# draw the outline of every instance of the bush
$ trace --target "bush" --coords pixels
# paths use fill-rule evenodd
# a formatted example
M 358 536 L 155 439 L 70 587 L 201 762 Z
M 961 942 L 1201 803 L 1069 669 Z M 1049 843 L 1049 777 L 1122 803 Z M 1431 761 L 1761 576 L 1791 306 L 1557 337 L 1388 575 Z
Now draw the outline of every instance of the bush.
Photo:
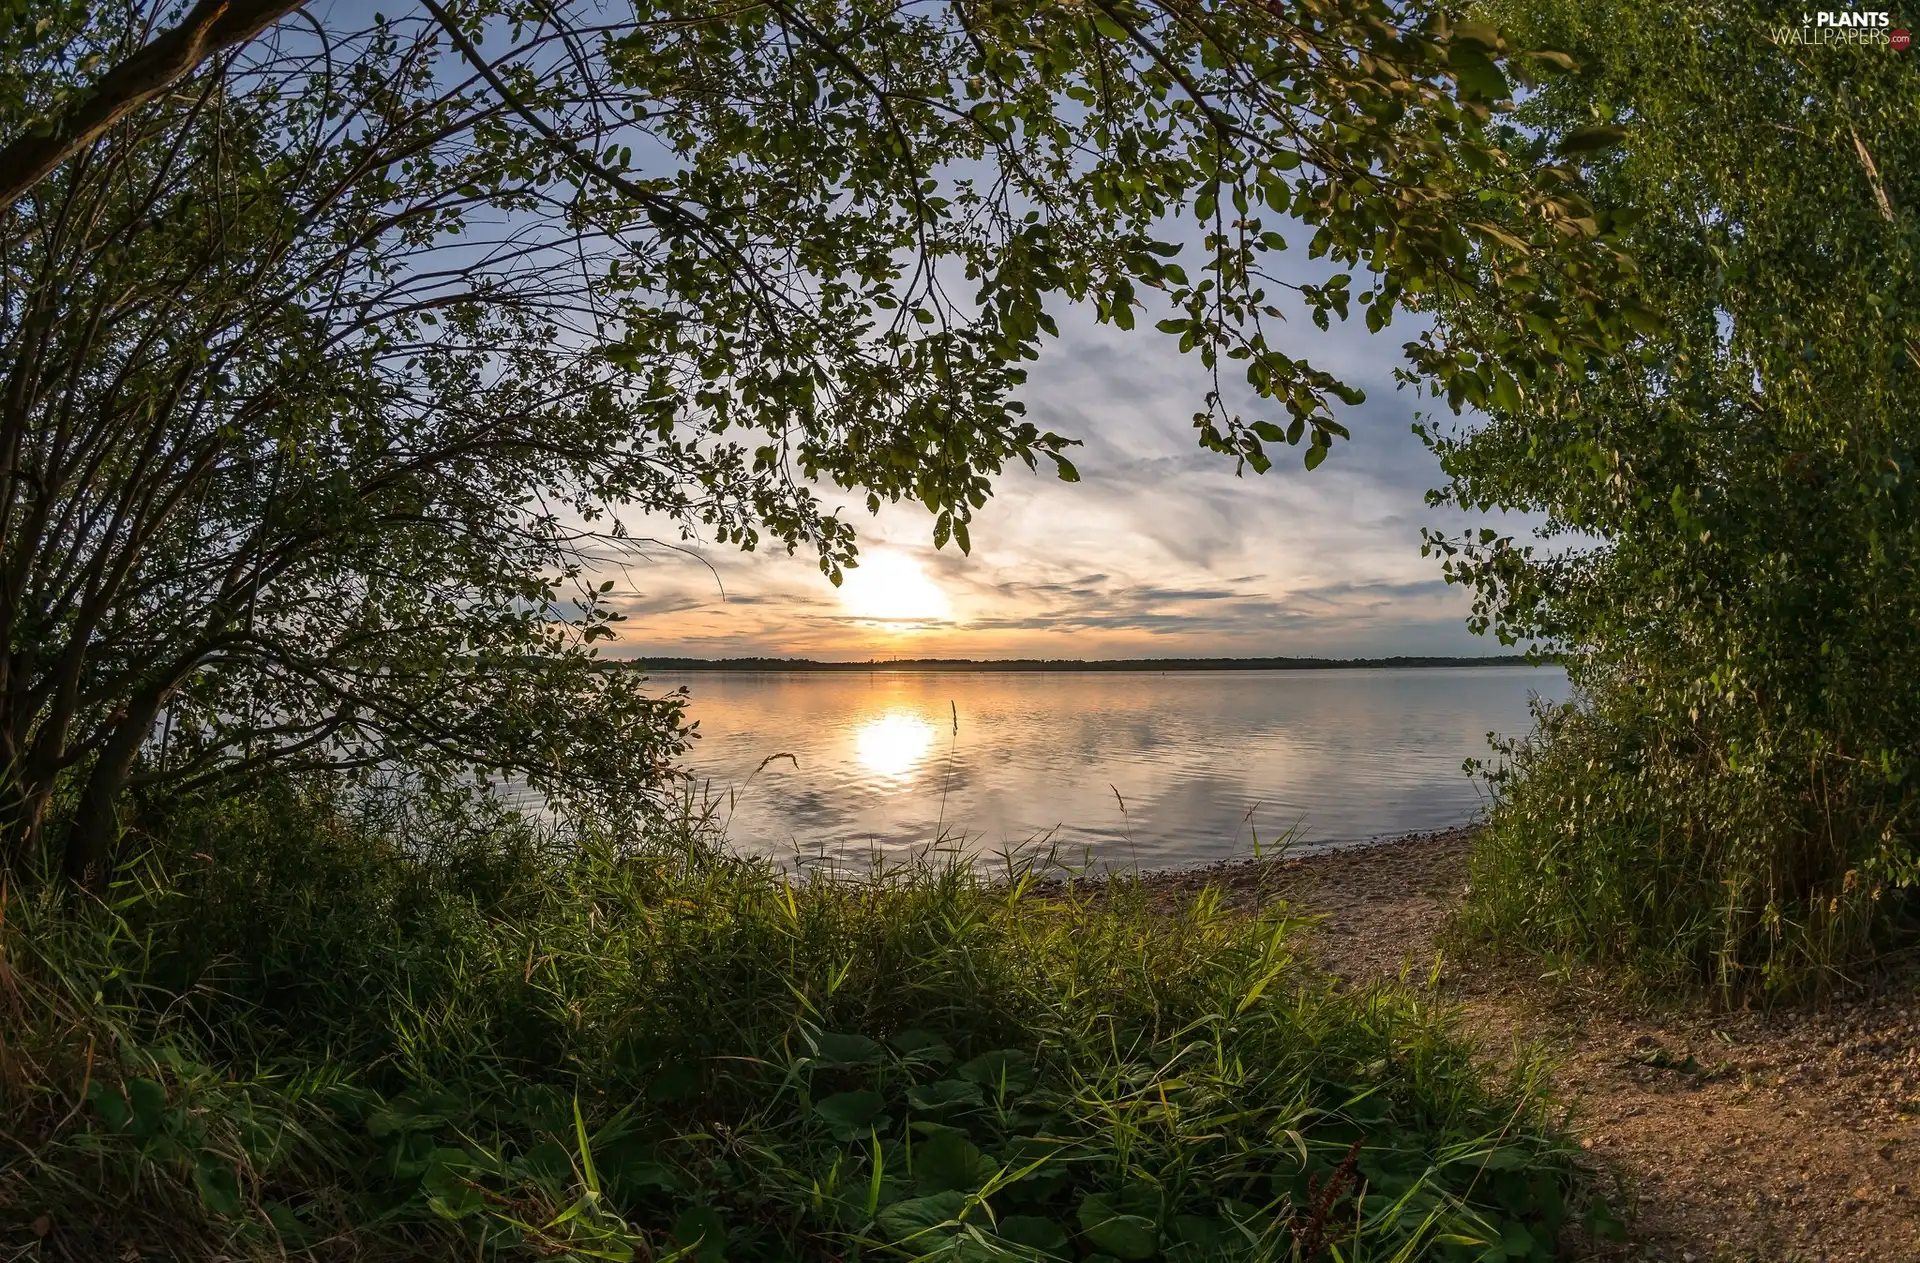
M 1614 693 L 1598 703 L 1543 710 L 1533 739 L 1507 747 L 1509 760 L 1492 774 L 1495 805 L 1475 842 L 1469 899 L 1454 928 L 1467 941 L 1623 970 L 1642 985 L 1680 992 L 1708 984 L 1729 1000 L 1753 988 L 1779 997 L 1815 991 L 1840 978 L 1839 968 L 1911 929 L 1906 892 L 1888 880 L 1907 864 L 1893 834 L 1863 808 L 1859 786 L 1819 782 L 1827 769 L 1818 759 L 1802 761 L 1806 782 L 1778 776 L 1778 764 L 1760 760 L 1731 768 L 1711 765 L 1724 747 L 1709 741 L 1678 742 L 1655 718 L 1632 713 L 1632 694 Z
M 798 879 L 719 851 L 693 824 L 623 850 L 585 833 L 561 838 L 512 821 L 441 823 L 401 841 L 348 820 L 325 798 L 281 788 L 238 802 L 186 807 L 155 826 L 156 848 L 109 907 L 67 908 L 53 895 L 15 895 L 6 913 L 4 1107 L 16 1144 L 0 1160 L 0 1223 L 15 1241 L 43 1231 L 49 1257 L 99 1258 L 133 1247 L 176 1257 L 489 1257 L 819 1259 L 855 1257 L 1197 1259 L 1550 1257 L 1570 1186 L 1568 1154 L 1544 1129 L 1532 1077 L 1490 1087 L 1429 996 L 1397 985 L 1344 993 L 1295 958 L 1296 921 L 1229 914 L 1210 893 L 1172 914 L 1152 910 L 1135 884 L 1044 883 L 1038 864 L 1017 865 L 995 882 L 959 865 L 922 862 L 860 880 Z
M 1575 65 L 1516 106 L 1519 127 L 1564 157 L 1564 178 L 1593 198 L 1596 218 L 1637 260 L 1640 337 L 1523 393 L 1509 391 L 1467 430 L 1433 437 L 1456 506 L 1528 511 L 1543 542 L 1524 546 L 1495 532 L 1432 542 L 1448 555 L 1448 576 L 1477 586 L 1481 624 L 1563 655 L 1586 709 L 1548 724 L 1516 767 L 1482 845 L 1474 921 L 1495 940 L 1630 966 L 1652 979 L 1774 994 L 1818 989 L 1898 935 L 1920 867 L 1920 341 L 1914 207 L 1920 195 L 1920 103 L 1908 65 L 1883 46 L 1796 44 L 1796 26 L 1764 10 L 1691 3 L 1497 0 L 1487 7 L 1524 45 L 1565 50 Z M 1445 319 L 1488 318 L 1465 307 Z

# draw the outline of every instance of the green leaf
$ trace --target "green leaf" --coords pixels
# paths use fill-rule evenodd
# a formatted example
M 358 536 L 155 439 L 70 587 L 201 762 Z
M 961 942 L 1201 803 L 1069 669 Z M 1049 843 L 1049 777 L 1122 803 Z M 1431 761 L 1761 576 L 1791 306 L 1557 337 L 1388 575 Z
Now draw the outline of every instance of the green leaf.
M 1065 1256 L 1071 1238 L 1068 1230 L 1055 1220 L 1036 1216 L 1014 1215 L 1000 1218 L 996 1234 L 1004 1241 L 1056 1256 Z
M 1229 1227 L 1222 1221 L 1208 1216 L 1180 1215 L 1173 1220 L 1171 1234 L 1176 1241 L 1206 1250 L 1219 1250 L 1229 1239 Z
M 599 1148 L 599 1162 L 604 1178 L 616 1192 L 629 1196 L 646 1189 L 672 1190 L 679 1187 L 681 1182 L 671 1166 L 662 1159 L 655 1144 L 641 1139 L 629 1137 L 602 1144 Z
M 876 1218 L 881 1231 L 892 1241 L 905 1242 L 948 1226 L 960 1216 L 969 1201 L 965 1194 L 954 1190 L 900 1201 L 881 1209 Z
M 572 1154 L 566 1147 L 553 1141 L 546 1141 L 535 1145 L 514 1161 L 515 1165 L 529 1176 L 553 1188 L 562 1188 L 570 1185 L 575 1176 Z
M 1450 54 L 1449 63 L 1455 74 L 1462 96 L 1490 101 L 1503 100 L 1511 96 L 1511 88 L 1503 72 L 1489 57 L 1473 48 L 1454 48 Z
M 907 1059 L 942 1065 L 950 1063 L 953 1058 L 951 1047 L 943 1038 L 934 1032 L 918 1028 L 913 1028 L 896 1033 L 888 1042 Z
M 485 1205 L 485 1198 L 466 1176 L 470 1156 L 459 1150 L 438 1150 L 422 1178 L 422 1188 L 429 1194 L 429 1208 L 442 1218 L 458 1220 L 479 1212 Z
M 999 1171 L 999 1164 L 987 1157 L 961 1132 L 944 1129 L 915 1145 L 913 1156 L 913 1174 L 919 1190 L 927 1194 L 952 1191 L 972 1193 L 984 1185 Z
M 1489 51 L 1497 49 L 1500 43 L 1498 28 L 1489 23 L 1478 21 L 1463 21 L 1452 27 L 1451 38 L 1455 43 L 1467 43 L 1476 44 Z
M 1153 1221 L 1143 1216 L 1121 1212 L 1108 1197 L 1099 1194 L 1088 1194 L 1080 1203 L 1078 1216 L 1083 1234 L 1096 1247 L 1122 1260 L 1144 1260 L 1152 1257 L 1158 1251 L 1158 1233 Z
M 133 1114 L 126 1099 L 118 1088 L 97 1080 L 88 1087 L 87 1098 L 95 1113 L 110 1130 L 121 1131 L 126 1129 Z
M 1541 61 L 1562 71 L 1574 71 L 1579 65 L 1574 58 L 1563 52 L 1551 50 L 1534 50 L 1524 54 L 1525 58 Z
M 1604 124 L 1583 127 L 1574 131 L 1560 141 L 1555 151 L 1564 155 L 1573 155 L 1594 153 L 1617 145 L 1625 139 L 1628 130 L 1623 126 L 1612 124 Z
M 1497 225 L 1484 221 L 1466 221 L 1463 226 L 1481 235 L 1518 251 L 1526 252 L 1530 248 L 1525 241 Z
M 1626 1241 L 1627 1235 L 1627 1225 L 1613 1210 L 1605 1198 L 1596 1196 L 1588 1206 L 1584 1219 L 1588 1232 L 1597 1240 L 1616 1242 Z
M 961 1065 L 955 1072 L 960 1078 L 980 1085 L 990 1092 L 998 1092 L 1004 1087 L 1006 1091 L 1019 1092 L 1031 1087 L 1033 1063 L 1030 1055 L 1020 1050 L 992 1050 L 976 1057 Z
M 948 1079 L 909 1088 L 908 1101 L 917 1110 L 936 1112 L 960 1106 L 978 1106 L 984 1103 L 980 1084 L 968 1080 Z
M 1636 331 L 1649 336 L 1657 336 L 1664 327 L 1664 323 L 1658 313 L 1640 304 L 1630 303 L 1622 305 L 1621 314 L 1627 324 Z
M 196 1186 L 205 1205 L 214 1213 L 225 1218 L 234 1219 L 241 1217 L 245 1209 L 236 1172 L 232 1164 L 212 1154 L 203 1153 L 196 1163 L 194 1175 Z
M 849 1141 L 873 1128 L 880 1116 L 884 1101 L 879 1092 L 863 1089 L 834 1094 L 816 1102 L 814 1109 L 828 1124 L 836 1138 L 843 1141 Z
M 126 1090 L 131 1106 L 131 1132 L 145 1139 L 156 1135 L 162 1130 L 167 1104 L 167 1094 L 163 1085 L 149 1078 L 137 1077 L 127 1081 Z
M 655 1103 L 673 1103 L 687 1100 L 699 1095 L 704 1085 L 704 1077 L 699 1065 L 689 1062 L 679 1062 L 666 1067 L 653 1076 L 647 1085 L 646 1094 L 648 1100 Z
M 1509 1171 L 1523 1169 L 1528 1163 L 1526 1152 L 1515 1146 L 1503 1145 L 1494 1148 L 1476 1158 L 1467 1159 L 1467 1164 L 1491 1171 Z
M 1521 389 L 1513 377 L 1504 371 L 1496 375 L 1493 393 L 1493 402 L 1500 409 L 1509 413 L 1518 413 L 1523 405 Z
M 675 1244 L 683 1249 L 693 1248 L 692 1259 L 699 1263 L 722 1263 L 725 1257 L 726 1233 L 724 1222 L 716 1211 L 706 1206 L 695 1206 L 684 1212 L 675 1222 L 671 1230 L 671 1236 Z

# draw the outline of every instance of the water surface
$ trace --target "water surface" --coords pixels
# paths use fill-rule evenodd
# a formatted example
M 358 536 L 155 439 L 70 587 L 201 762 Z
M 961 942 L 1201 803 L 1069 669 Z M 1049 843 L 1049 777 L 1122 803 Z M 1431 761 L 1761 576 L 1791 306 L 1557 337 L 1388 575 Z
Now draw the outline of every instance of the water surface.
M 803 857 L 858 863 L 947 839 L 978 853 L 1051 842 L 1095 863 L 1174 868 L 1245 855 L 1290 833 L 1297 847 L 1335 845 L 1465 823 L 1482 808 L 1483 793 L 1461 769 L 1466 757 L 1488 757 L 1488 732 L 1517 735 L 1530 728 L 1529 695 L 1563 699 L 1568 683 L 1558 668 L 1503 667 L 1139 673 L 658 673 L 657 683 L 688 687 L 700 734 L 686 765 L 720 799 L 734 845 L 785 860 Z

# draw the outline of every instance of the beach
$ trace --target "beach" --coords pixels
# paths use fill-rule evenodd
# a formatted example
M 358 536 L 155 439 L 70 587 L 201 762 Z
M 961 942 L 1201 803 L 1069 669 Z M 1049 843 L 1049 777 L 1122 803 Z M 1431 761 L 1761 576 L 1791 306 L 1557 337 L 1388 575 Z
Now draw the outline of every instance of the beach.
M 1888 1260 L 1920 1258 L 1920 1174 L 1920 1013 L 1909 972 L 1892 972 L 1842 988 L 1820 1006 L 1716 1011 L 1697 998 L 1682 1002 L 1634 995 L 1578 972 L 1543 977 L 1538 961 L 1503 963 L 1448 947 L 1448 921 L 1467 887 L 1471 830 L 1456 830 L 1301 857 L 1146 875 L 1143 881 L 1156 898 L 1177 902 L 1212 884 L 1247 911 L 1278 907 L 1321 919 L 1307 939 L 1322 965 L 1350 987 L 1401 975 L 1460 1008 L 1462 1021 L 1491 1064 L 1512 1068 L 1534 1049 L 1547 1055 L 1556 1096 L 1598 1182 L 1620 1190 L 1615 1203 L 1630 1210 L 1632 1240 L 1620 1246 L 1573 1243 L 1576 1258 L 1680 1260 Z

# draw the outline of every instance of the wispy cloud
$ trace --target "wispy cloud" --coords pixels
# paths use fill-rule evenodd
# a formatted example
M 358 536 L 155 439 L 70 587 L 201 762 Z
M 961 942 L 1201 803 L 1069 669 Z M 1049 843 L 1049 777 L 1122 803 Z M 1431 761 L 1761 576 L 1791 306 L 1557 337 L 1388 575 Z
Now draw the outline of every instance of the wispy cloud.
M 1267 475 L 1236 476 L 1230 461 L 1198 449 L 1189 419 L 1209 384 L 1197 362 L 1151 331 L 1122 334 L 1071 311 L 1061 318 L 1063 338 L 1045 349 L 1023 394 L 1035 423 L 1083 441 L 1074 457 L 1083 481 L 1069 485 L 1019 469 L 1004 476 L 972 527 L 973 555 L 931 548 L 928 515 L 911 507 L 887 506 L 877 518 L 851 510 L 865 548 L 892 550 L 918 562 L 952 602 L 951 619 L 895 627 L 850 613 L 808 558 L 700 549 L 704 563 L 667 553 L 615 589 L 628 620 L 618 652 L 708 655 L 787 654 L 848 658 L 895 655 L 1103 657 L 1142 655 L 1476 653 L 1500 649 L 1465 632 L 1466 594 L 1441 582 L 1436 563 L 1419 555 L 1419 527 L 1444 520 L 1423 499 L 1440 474 L 1409 426 L 1426 399 L 1393 387 L 1406 328 L 1369 336 L 1361 327 L 1289 327 L 1304 352 L 1368 390 L 1367 402 L 1342 414 L 1353 434 L 1318 471 L 1303 470 L 1298 449 L 1284 449 Z M 1262 415 L 1251 397 L 1236 401 L 1244 416 Z

